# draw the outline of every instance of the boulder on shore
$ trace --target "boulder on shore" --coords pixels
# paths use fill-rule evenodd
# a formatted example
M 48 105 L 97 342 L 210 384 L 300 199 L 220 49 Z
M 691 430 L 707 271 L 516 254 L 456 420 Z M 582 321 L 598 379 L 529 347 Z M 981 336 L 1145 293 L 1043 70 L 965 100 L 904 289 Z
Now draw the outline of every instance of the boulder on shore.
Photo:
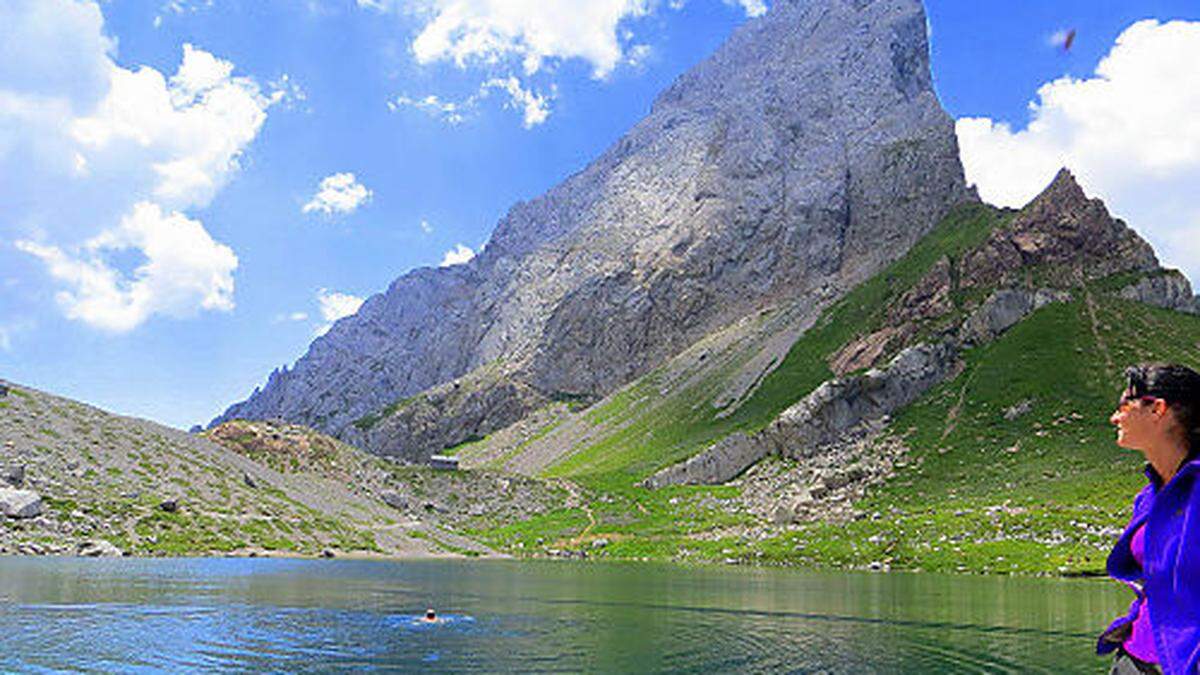
M 14 488 L 18 488 L 22 487 L 25 477 L 25 465 L 13 464 L 0 470 L 0 482 Z
M 33 518 L 41 515 L 43 508 L 42 500 L 39 494 L 33 491 L 9 488 L 0 488 L 0 513 L 11 518 Z
M 124 554 L 114 545 L 106 540 L 89 540 L 79 544 L 76 551 L 77 555 L 87 557 L 120 557 Z

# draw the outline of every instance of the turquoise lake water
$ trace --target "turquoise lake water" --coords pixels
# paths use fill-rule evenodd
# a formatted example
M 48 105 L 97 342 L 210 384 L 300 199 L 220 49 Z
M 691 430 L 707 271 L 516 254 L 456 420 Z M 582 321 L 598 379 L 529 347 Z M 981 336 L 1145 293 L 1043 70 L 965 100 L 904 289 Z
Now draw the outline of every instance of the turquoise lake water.
M 684 567 L 662 564 L 483 561 L 405 561 L 242 559 L 93 559 L 0 557 L 0 671 L 105 670 L 122 672 L 252 670 L 303 672 L 342 670 L 524 672 L 766 672 L 905 673 L 956 672 L 1106 672 L 1105 661 L 1093 655 L 1096 633 L 1127 606 L 1130 592 L 1108 581 L 802 571 L 787 569 Z M 445 620 L 432 626 L 416 620 L 431 605 Z

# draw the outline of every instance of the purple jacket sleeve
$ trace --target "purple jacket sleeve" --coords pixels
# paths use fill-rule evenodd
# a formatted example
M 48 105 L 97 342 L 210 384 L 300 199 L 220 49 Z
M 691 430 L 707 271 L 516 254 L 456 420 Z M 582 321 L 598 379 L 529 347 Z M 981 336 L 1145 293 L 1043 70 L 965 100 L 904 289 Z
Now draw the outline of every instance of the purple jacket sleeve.
M 1130 543 L 1135 530 L 1144 523 L 1154 498 L 1154 485 L 1148 483 L 1135 498 L 1131 518 L 1108 557 L 1107 570 L 1110 576 L 1127 584 L 1136 595 L 1126 614 L 1113 621 L 1097 641 L 1097 654 L 1106 654 L 1115 650 L 1128 635 L 1129 625 L 1137 618 L 1143 599 L 1141 585 L 1144 581 L 1142 568 L 1132 555 Z
M 1164 672 L 1170 675 L 1200 673 L 1200 487 L 1197 483 L 1200 465 L 1193 461 L 1169 484 L 1158 493 L 1146 521 L 1146 593 L 1157 649 Z

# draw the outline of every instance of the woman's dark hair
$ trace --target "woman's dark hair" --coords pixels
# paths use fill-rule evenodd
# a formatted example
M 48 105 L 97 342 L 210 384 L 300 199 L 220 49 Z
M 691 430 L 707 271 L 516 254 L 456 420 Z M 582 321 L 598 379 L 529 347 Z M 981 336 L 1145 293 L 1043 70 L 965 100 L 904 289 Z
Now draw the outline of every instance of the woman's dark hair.
M 1122 397 L 1129 399 L 1148 397 L 1160 398 L 1165 400 L 1186 432 L 1189 448 L 1189 454 L 1200 453 L 1200 374 L 1188 367 L 1176 364 L 1142 364 L 1126 368 L 1127 388 Z

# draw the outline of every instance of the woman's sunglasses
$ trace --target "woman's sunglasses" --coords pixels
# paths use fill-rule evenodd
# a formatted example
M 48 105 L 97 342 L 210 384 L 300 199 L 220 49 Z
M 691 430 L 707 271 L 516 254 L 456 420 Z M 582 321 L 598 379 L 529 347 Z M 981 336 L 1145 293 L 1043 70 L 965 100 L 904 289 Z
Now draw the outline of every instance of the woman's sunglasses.
M 1132 396 L 1123 394 L 1119 399 L 1117 405 L 1118 409 L 1126 410 L 1133 402 L 1152 403 L 1160 398 L 1146 395 L 1140 396 Z

